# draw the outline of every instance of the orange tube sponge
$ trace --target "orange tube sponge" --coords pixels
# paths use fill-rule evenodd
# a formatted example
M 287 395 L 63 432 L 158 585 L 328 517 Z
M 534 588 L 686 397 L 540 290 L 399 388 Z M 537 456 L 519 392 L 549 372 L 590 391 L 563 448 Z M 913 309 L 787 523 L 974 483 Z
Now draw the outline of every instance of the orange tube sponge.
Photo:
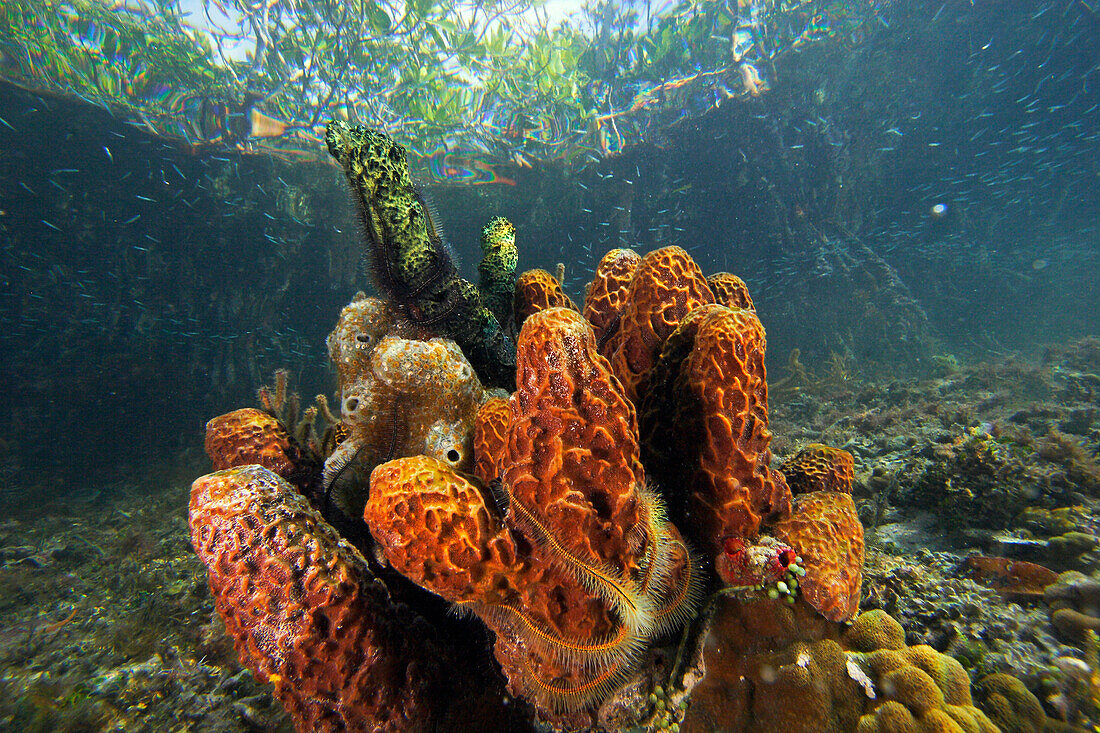
M 517 391 L 511 398 L 512 416 L 502 483 L 509 495 L 507 521 L 612 610 L 619 622 L 614 652 L 604 657 L 627 669 L 634 660 L 633 648 L 644 648 L 651 637 L 678 626 L 694 606 L 698 579 L 690 557 L 675 528 L 664 522 L 661 503 L 647 490 L 639 452 L 635 411 L 604 359 L 598 355 L 592 328 L 576 311 L 556 307 L 529 316 L 517 340 Z M 598 697 L 586 694 L 565 705 L 583 704 Z M 549 688 L 538 697 L 561 705 Z
M 677 327 L 682 319 L 696 307 L 714 302 L 714 296 L 699 268 L 686 251 L 678 247 L 666 247 L 650 252 L 642 258 L 628 289 L 616 329 L 601 346 L 600 352 L 608 358 L 615 374 L 622 382 L 627 398 L 638 404 L 647 387 L 649 374 L 655 363 L 665 340 Z
M 597 266 L 594 277 L 587 289 L 586 294 L 583 315 L 593 327 L 598 339 L 602 339 L 617 323 L 621 311 L 626 301 L 626 295 L 641 258 L 635 251 L 628 249 L 612 249 L 605 254 Z
M 721 272 L 707 276 L 707 282 L 714 294 L 716 303 L 730 307 L 741 308 L 755 312 L 754 304 L 746 284 L 741 278 L 730 273 Z
M 820 491 L 851 493 L 854 473 L 854 457 L 847 451 L 821 444 L 814 443 L 805 446 L 799 452 L 782 463 L 779 469 L 784 475 L 793 493 L 798 494 Z
M 801 565 L 807 572 L 800 582 L 800 590 L 807 602 L 832 621 L 846 621 L 855 616 L 859 608 L 864 552 L 864 532 L 850 494 L 827 491 L 819 491 L 799 496 L 790 516 L 778 522 L 773 529 L 774 536 L 794 548 L 802 559 Z
M 791 494 L 782 475 L 769 467 L 771 460 L 767 383 L 764 361 L 766 342 L 763 328 L 754 312 L 711 304 L 694 309 L 666 341 L 652 375 L 652 388 L 642 404 L 641 418 L 647 465 L 653 466 L 661 485 L 674 485 L 689 477 L 690 496 L 682 506 L 673 498 L 670 509 L 674 521 L 690 515 L 694 538 L 717 555 L 727 538 L 753 539 L 763 523 L 776 521 L 790 514 Z
M 267 469 L 253 465 L 207 475 L 193 482 L 190 504 L 191 541 L 197 554 L 206 566 L 215 603 L 242 661 L 262 682 L 270 684 L 300 731 L 380 730 L 385 731 L 434 730 L 440 701 L 440 653 L 427 632 L 392 601 L 384 587 L 371 578 L 362 555 L 337 534 L 291 485 Z
M 515 543 L 504 527 L 500 517 L 491 512 L 479 488 L 437 460 L 425 455 L 388 461 L 374 469 L 371 478 L 372 489 L 364 511 L 364 518 L 391 565 L 404 575 L 452 602 L 460 603 L 476 601 L 502 603 L 516 593 L 513 579 L 520 571 Z
M 771 469 L 770 431 L 768 425 L 768 399 L 764 358 L 766 346 L 764 330 L 755 314 L 742 309 L 717 308 L 699 323 L 691 353 L 685 361 L 680 373 L 688 384 L 693 403 L 701 412 L 705 438 L 698 469 L 692 480 L 692 515 L 698 518 L 712 539 L 730 535 L 748 538 L 756 535 L 762 521 L 774 521 L 790 514 L 790 492 L 781 474 Z
M 592 329 L 577 312 L 561 308 L 538 312 L 526 321 L 517 342 L 517 391 L 511 400 L 514 418 L 508 437 L 508 464 L 503 475 L 512 497 L 511 515 L 530 527 L 536 536 L 546 532 L 561 539 L 564 549 L 584 564 L 609 568 L 617 577 L 626 578 L 639 569 L 645 548 L 628 535 L 633 527 L 646 527 L 650 520 L 638 491 L 646 481 L 640 458 L 635 411 L 604 359 L 598 356 Z
M 253 464 L 264 466 L 304 490 L 313 479 L 316 466 L 306 458 L 301 448 L 274 417 L 260 410 L 252 408 L 242 408 L 212 419 L 206 424 L 205 449 L 213 464 L 215 471 Z
M 556 278 L 547 271 L 540 269 L 533 269 L 522 273 L 516 281 L 513 311 L 517 326 L 521 326 L 529 316 L 536 312 L 555 307 L 564 307 L 577 311 L 576 306 L 564 291 Z
M 824 446 L 811 446 L 786 464 L 801 486 L 828 489 L 807 494 L 792 517 L 790 491 L 782 473 L 772 470 L 768 421 L 768 398 L 764 360 L 766 344 L 764 330 L 754 312 L 714 304 L 695 308 L 665 342 L 652 376 L 652 390 L 641 406 L 647 465 L 654 466 L 661 485 L 673 485 L 690 475 L 690 497 L 684 506 L 673 503 L 671 510 L 674 519 L 690 517 L 690 527 L 718 560 L 720 571 L 727 569 L 730 550 L 755 537 L 764 526 L 774 524 L 774 538 L 795 549 L 806 574 L 798 584 L 807 601 L 832 621 L 848 620 L 858 611 L 864 550 L 863 533 L 850 492 L 853 460 L 849 453 Z M 738 573 L 723 573 L 726 583 Z
M 486 486 L 499 477 L 502 470 L 507 444 L 507 435 L 512 419 L 512 415 L 508 400 L 501 397 L 494 397 L 482 404 L 475 417 L 473 442 L 474 456 L 474 473 Z

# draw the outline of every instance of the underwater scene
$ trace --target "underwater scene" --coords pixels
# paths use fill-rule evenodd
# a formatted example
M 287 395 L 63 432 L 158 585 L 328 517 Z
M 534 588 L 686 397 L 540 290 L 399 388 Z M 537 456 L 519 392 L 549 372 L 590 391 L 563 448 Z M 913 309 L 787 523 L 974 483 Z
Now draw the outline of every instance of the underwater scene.
M 0 0 L 0 374 L 8 386 L 0 406 L 0 731 L 591 733 L 1065 733 L 1100 730 L 1100 3 L 1072 0 Z

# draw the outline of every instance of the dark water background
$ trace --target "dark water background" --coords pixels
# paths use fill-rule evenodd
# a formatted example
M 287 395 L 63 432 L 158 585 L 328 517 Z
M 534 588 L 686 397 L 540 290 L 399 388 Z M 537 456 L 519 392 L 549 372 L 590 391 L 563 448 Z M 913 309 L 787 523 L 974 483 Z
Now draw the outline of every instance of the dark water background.
M 1100 17 L 1085 3 L 912 2 L 893 9 L 890 24 L 853 49 L 834 43 L 782 57 L 774 90 L 756 100 L 735 102 L 652 135 L 652 141 L 578 172 L 546 165 L 522 173 L 514 187 L 427 186 L 468 276 L 476 266 L 477 234 L 490 215 L 507 215 L 520 229 L 521 268 L 566 266 L 567 290 L 578 300 L 598 258 L 610 247 L 684 246 L 707 272 L 730 270 L 749 281 L 767 334 L 773 371 L 797 348 L 812 368 L 838 357 L 865 376 L 920 374 L 932 368 L 934 355 L 976 360 L 1016 349 L 1028 353 L 1100 331 Z M 334 389 L 323 343 L 342 305 L 370 280 L 359 268 L 359 248 L 348 195 L 335 164 L 294 162 L 235 152 L 194 151 L 159 139 L 84 102 L 40 97 L 5 83 L 0 88 L 0 198 L 0 368 L 6 396 L 0 404 L 0 475 L 7 494 L 72 491 L 96 477 L 138 477 L 151 464 L 198 456 L 206 418 L 247 403 L 275 368 L 287 367 L 304 397 Z

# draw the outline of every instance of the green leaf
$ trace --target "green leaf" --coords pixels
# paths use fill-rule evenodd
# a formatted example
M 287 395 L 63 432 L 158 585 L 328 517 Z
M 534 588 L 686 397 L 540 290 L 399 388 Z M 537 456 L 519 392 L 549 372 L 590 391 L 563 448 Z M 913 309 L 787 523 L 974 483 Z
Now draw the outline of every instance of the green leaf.
M 428 31 L 433 37 L 439 49 L 444 50 L 448 49 L 448 45 L 434 23 L 428 23 L 426 26 Z
M 367 19 L 372 28 L 376 33 L 381 34 L 388 33 L 392 26 L 392 21 L 388 14 L 376 3 L 371 3 L 367 8 Z

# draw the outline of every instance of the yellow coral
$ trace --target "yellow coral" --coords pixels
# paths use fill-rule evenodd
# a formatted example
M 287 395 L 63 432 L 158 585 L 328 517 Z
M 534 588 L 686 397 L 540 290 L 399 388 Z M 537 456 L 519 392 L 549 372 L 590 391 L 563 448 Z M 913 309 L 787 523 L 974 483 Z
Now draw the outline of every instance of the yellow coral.
M 857 727 L 857 733 L 920 733 L 916 720 L 910 711 L 903 704 L 893 701 L 887 701 L 872 713 L 862 716 Z
M 970 680 L 963 666 L 954 658 L 941 654 L 930 646 L 920 645 L 903 650 L 902 656 L 908 663 L 928 674 L 943 693 L 945 703 L 952 705 L 971 705 Z
M 978 685 L 979 694 L 983 701 L 983 708 L 995 724 L 1000 727 L 1002 733 L 1041 733 L 1046 723 L 1046 716 L 1039 702 L 1018 679 L 1006 674 L 999 673 L 983 678 Z
M 886 698 L 896 700 L 918 715 L 922 715 L 929 710 L 942 707 L 945 701 L 943 693 L 929 674 L 915 667 L 907 666 L 888 673 L 879 681 L 879 690 Z
M 720 728 L 735 733 L 778 732 L 855 733 L 998 733 L 998 729 L 971 701 L 967 675 L 957 662 L 926 646 L 906 647 L 901 626 L 883 611 L 864 612 L 838 640 L 827 638 L 836 625 L 816 626 L 806 623 L 807 605 L 800 599 L 788 612 L 797 623 L 775 623 L 778 608 L 763 601 L 727 605 L 717 612 L 712 631 L 713 642 L 704 653 L 708 675 L 721 675 L 720 680 L 706 680 L 695 689 L 683 730 L 692 733 Z
M 858 616 L 845 634 L 846 645 L 853 650 L 867 652 L 883 649 L 901 650 L 905 648 L 905 633 L 900 624 L 884 611 L 876 609 L 864 613 Z

